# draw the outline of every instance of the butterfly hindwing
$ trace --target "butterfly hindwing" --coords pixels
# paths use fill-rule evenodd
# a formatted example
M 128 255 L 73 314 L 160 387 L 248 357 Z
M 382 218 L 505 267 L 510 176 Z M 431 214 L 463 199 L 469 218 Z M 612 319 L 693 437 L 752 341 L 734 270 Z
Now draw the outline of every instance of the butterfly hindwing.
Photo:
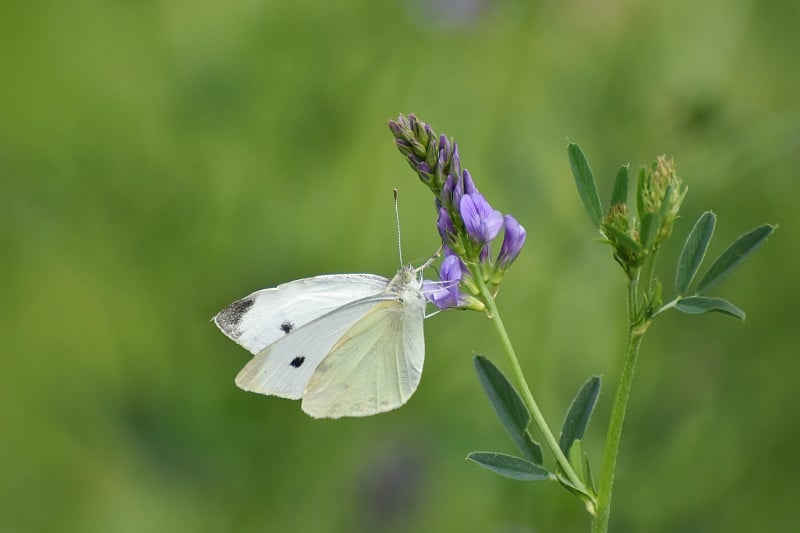
M 389 282 L 385 277 L 369 274 L 334 274 L 301 279 L 258 291 L 229 305 L 214 317 L 214 321 L 223 333 L 252 353 L 257 354 L 265 348 L 288 334 L 322 316 L 349 303 L 383 292 Z
M 280 338 L 255 355 L 239 373 L 236 378 L 236 384 L 242 389 L 268 395 L 274 395 L 291 399 L 298 399 L 302 397 L 314 372 L 339 339 L 357 322 L 374 308 L 392 296 L 380 294 L 348 303 L 303 325 Z
M 359 319 L 335 344 L 313 373 L 303 397 L 302 408 L 308 414 L 314 417 L 366 416 L 394 409 L 404 404 L 415 391 L 420 381 L 424 360 L 423 322 L 424 316 L 424 300 L 418 293 L 409 291 L 405 295 L 381 302 Z

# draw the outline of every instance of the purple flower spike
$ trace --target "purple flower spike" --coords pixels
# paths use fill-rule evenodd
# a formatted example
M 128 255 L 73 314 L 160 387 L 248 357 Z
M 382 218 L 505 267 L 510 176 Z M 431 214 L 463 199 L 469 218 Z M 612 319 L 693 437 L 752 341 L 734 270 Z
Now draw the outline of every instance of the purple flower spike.
M 440 276 L 441 282 L 424 281 L 422 290 L 428 300 L 441 309 L 447 309 L 453 307 L 457 307 L 465 304 L 465 297 L 459 290 L 459 283 L 463 274 L 460 259 L 454 255 L 449 255 L 442 261 Z
M 526 236 L 526 230 L 516 220 L 512 215 L 506 215 L 504 219 L 504 239 L 498 255 L 497 263 L 499 270 L 506 270 L 517 257 L 525 244 Z
M 480 193 L 473 193 L 471 194 L 465 194 L 461 199 L 459 205 L 460 214 L 468 234 L 470 238 L 475 244 L 482 245 L 489 243 L 496 237 L 503 226 L 503 215 L 498 211 L 493 209 L 490 205 Z
M 450 216 L 445 208 L 441 207 L 439 210 L 439 216 L 437 222 L 437 228 L 444 244 L 449 244 L 456 232 Z

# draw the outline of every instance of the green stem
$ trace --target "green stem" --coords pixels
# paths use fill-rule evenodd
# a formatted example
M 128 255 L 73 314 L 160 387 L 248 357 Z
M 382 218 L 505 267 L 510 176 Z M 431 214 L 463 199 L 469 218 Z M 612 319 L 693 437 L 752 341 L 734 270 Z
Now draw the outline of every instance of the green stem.
M 628 314 L 629 324 L 633 322 L 638 313 L 638 295 L 637 290 L 640 274 L 638 270 L 637 271 L 633 278 L 628 281 L 627 290 L 628 288 L 627 294 Z
M 636 297 L 635 281 L 630 281 L 628 287 L 629 311 L 635 311 L 629 315 L 630 321 L 626 354 L 617 391 L 615 396 L 607 435 L 602 468 L 600 476 L 597 500 L 597 513 L 594 520 L 592 529 L 593 533 L 605 533 L 608 528 L 611 506 L 611 501 L 618 451 L 628 402 L 637 359 L 642 339 L 649 323 L 636 324 L 636 303 L 629 300 Z
M 577 475 L 564 454 L 543 416 L 529 388 L 509 337 L 501 318 L 494 299 L 483 278 L 483 273 L 480 268 L 476 268 L 472 273 L 488 311 L 491 320 L 495 327 L 513 373 L 514 379 L 522 394 L 523 400 L 553 453 L 567 479 L 578 489 L 584 493 L 588 493 L 583 482 Z

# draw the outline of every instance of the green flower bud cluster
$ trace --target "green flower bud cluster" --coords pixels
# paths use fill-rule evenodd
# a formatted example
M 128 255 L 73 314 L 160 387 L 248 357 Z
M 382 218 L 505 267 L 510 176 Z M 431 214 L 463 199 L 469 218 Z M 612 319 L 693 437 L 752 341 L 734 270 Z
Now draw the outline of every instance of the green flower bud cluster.
M 631 216 L 623 194 L 609 208 L 603 220 L 600 228 L 614 249 L 614 258 L 632 279 L 649 256 L 669 237 L 687 191 L 686 187 L 676 173 L 674 160 L 662 155 L 649 167 L 642 167 L 638 175 L 636 198 L 638 217 Z M 627 170 L 624 166 L 618 177 L 618 183 L 614 190 L 627 191 Z
M 648 214 L 659 214 L 661 223 L 653 245 L 655 248 L 666 240 L 672 232 L 673 225 L 687 191 L 687 187 L 683 185 L 682 180 L 676 175 L 674 159 L 661 154 L 647 171 L 640 173 L 639 196 L 643 204 L 644 214 L 640 208 L 640 218 Z

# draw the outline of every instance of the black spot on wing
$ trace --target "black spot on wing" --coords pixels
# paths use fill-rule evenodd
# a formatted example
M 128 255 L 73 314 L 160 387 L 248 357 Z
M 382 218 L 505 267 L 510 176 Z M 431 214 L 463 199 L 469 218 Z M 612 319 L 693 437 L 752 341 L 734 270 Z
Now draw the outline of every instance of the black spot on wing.
M 294 328 L 295 326 L 293 322 L 287 320 L 283 322 L 280 326 L 280 330 L 287 334 L 291 332 Z
M 305 356 L 297 356 L 290 362 L 290 366 L 294 368 L 298 368 L 303 364 L 305 360 Z
M 216 321 L 220 327 L 231 334 L 238 335 L 238 325 L 241 321 L 243 315 L 254 305 L 254 298 L 244 298 L 231 304 L 220 312 L 216 317 Z

